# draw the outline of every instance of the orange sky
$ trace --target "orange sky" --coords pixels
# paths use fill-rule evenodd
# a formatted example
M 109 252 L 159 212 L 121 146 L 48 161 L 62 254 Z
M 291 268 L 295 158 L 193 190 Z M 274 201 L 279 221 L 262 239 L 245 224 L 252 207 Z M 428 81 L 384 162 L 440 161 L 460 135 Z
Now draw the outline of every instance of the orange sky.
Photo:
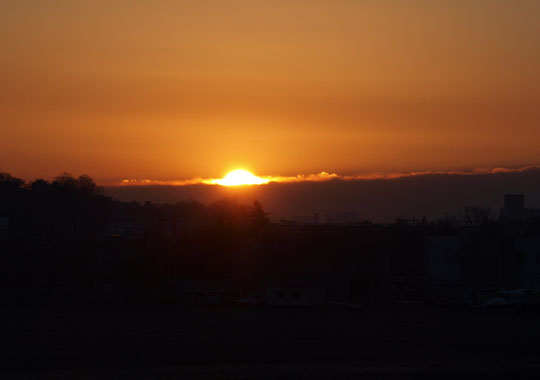
M 398 172 L 540 165 L 540 2 L 495 0 L 471 1 L 298 0 L 192 1 L 53 1 L 3 0 L 0 4 L 0 157 L 5 170 L 22 178 L 51 177 L 61 172 L 86 173 L 103 182 L 131 178 L 170 180 L 217 177 L 240 166 L 258 174 L 280 176 L 325 172 L 353 175 L 371 172 Z

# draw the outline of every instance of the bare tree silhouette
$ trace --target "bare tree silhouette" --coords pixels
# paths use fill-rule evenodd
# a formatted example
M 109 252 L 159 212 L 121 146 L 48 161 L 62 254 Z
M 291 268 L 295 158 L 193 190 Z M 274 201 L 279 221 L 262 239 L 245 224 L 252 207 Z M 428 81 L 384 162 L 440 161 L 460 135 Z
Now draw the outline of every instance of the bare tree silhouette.
M 486 207 L 472 206 L 467 206 L 464 211 L 464 221 L 467 226 L 476 227 L 480 226 L 485 225 L 494 220 L 496 212 L 491 209 Z

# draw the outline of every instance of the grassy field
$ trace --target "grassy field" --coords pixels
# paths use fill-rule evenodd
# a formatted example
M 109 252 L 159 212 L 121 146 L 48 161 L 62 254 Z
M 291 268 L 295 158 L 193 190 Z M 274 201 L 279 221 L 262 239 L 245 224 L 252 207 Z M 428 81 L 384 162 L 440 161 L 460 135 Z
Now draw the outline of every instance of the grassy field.
M 520 312 L 487 312 L 476 310 L 431 309 L 417 306 L 381 311 L 358 311 L 249 308 L 147 306 L 143 307 L 88 307 L 82 308 L 12 309 L 2 311 L 0 360 L 3 378 L 32 378 L 45 376 L 49 378 L 230 378 L 353 378 L 373 375 L 382 378 L 414 373 L 418 376 L 453 378 L 488 376 L 492 378 L 540 373 L 540 314 Z

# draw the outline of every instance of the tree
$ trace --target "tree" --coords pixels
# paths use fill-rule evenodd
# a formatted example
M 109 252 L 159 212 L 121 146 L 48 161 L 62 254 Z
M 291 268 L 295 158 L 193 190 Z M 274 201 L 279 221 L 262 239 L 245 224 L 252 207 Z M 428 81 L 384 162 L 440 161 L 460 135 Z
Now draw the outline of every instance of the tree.
M 495 212 L 489 208 L 485 207 L 473 206 L 467 206 L 464 211 L 464 221 L 467 226 L 476 227 L 481 226 L 487 224 L 495 219 Z
M 37 179 L 30 183 L 29 187 L 32 192 L 42 192 L 48 189 L 49 188 L 49 184 L 46 180 L 42 179 Z
M 24 185 L 24 181 L 21 179 L 14 177 L 7 173 L 1 172 L 0 173 L 0 188 L 6 190 L 13 191 L 11 190 L 16 190 L 20 188 Z
M 77 187 L 81 195 L 86 196 L 94 195 L 95 194 L 97 190 L 97 186 L 93 179 L 89 176 L 85 174 L 81 174 L 77 180 Z
M 65 172 L 55 177 L 52 183 L 53 187 L 57 189 L 65 191 L 74 192 L 77 190 L 78 186 L 78 181 L 69 173 Z
M 259 227 L 264 226 L 270 224 L 269 213 L 265 212 L 262 205 L 258 200 L 254 200 L 253 205 L 250 209 L 249 216 L 251 222 L 255 227 Z

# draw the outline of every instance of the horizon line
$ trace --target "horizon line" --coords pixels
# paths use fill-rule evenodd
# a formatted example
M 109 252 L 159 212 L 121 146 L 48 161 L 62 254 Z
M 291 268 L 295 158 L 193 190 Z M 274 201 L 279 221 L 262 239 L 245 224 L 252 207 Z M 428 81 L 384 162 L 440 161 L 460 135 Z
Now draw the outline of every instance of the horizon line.
M 248 186 L 263 186 L 274 183 L 326 182 L 335 180 L 348 181 L 361 181 L 390 180 L 413 177 L 441 175 L 458 176 L 487 175 L 524 172 L 529 170 L 540 169 L 540 166 L 531 165 L 517 168 L 494 167 L 490 168 L 476 168 L 469 170 L 433 170 L 405 172 L 378 172 L 356 175 L 341 175 L 334 172 L 330 172 L 322 171 L 318 173 L 308 174 L 298 174 L 294 176 L 257 176 L 267 182 L 261 184 L 245 185 L 240 185 L 241 187 Z M 198 178 L 183 180 L 165 180 L 143 179 L 128 178 L 120 181 L 101 185 L 106 187 L 151 186 L 193 186 L 197 185 L 216 186 L 223 186 L 216 182 L 221 178 Z

